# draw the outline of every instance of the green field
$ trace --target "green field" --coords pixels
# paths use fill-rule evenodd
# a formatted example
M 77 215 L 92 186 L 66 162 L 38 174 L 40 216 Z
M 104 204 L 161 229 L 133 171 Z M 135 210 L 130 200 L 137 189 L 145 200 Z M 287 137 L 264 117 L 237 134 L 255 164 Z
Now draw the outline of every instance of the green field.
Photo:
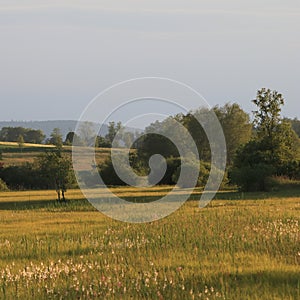
M 197 194 L 180 209 L 168 217 L 156 222 L 145 224 L 130 224 L 113 221 L 94 209 L 76 189 L 67 192 L 68 204 L 57 204 L 54 200 L 56 195 L 54 191 L 12 192 L 0 193 L 0 299 L 204 299 L 300 299 L 300 233 L 299 226 L 300 199 L 295 191 L 283 199 L 280 193 L 268 194 L 269 199 L 262 194 L 240 194 L 233 192 L 219 193 L 207 208 L 198 209 Z M 167 188 L 162 187 L 155 190 L 145 191 L 144 195 L 131 188 L 114 190 L 126 197 L 135 197 L 143 199 L 166 192 Z

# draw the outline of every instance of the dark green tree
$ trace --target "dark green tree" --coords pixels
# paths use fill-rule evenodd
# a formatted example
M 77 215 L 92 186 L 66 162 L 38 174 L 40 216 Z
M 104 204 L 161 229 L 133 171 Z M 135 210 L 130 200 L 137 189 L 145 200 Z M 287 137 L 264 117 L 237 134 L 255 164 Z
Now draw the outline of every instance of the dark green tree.
M 263 88 L 258 90 L 257 94 L 256 99 L 251 101 L 257 106 L 257 110 L 253 111 L 254 115 L 254 123 L 256 126 L 258 137 L 261 139 L 269 139 L 271 144 L 276 134 L 276 130 L 281 122 L 280 112 L 281 114 L 281 108 L 284 104 L 284 99 L 282 95 L 276 91 L 272 91 L 269 89 Z
M 38 159 L 38 165 L 41 172 L 48 182 L 51 187 L 55 188 L 57 195 L 57 201 L 65 201 L 65 192 L 67 191 L 67 187 L 74 182 L 74 175 L 72 171 L 72 163 L 70 159 L 67 155 L 62 153 L 61 149 L 57 148 L 55 150 L 48 152 L 43 153 Z
M 75 145 L 80 146 L 78 145 L 82 144 L 79 137 L 75 132 L 71 131 L 66 135 L 66 136 L 64 144 L 70 146 L 74 144 Z
M 25 142 L 30 143 L 37 144 L 41 144 L 44 140 L 46 136 L 45 135 L 42 130 L 27 129 L 26 134 L 25 133 L 24 138 Z

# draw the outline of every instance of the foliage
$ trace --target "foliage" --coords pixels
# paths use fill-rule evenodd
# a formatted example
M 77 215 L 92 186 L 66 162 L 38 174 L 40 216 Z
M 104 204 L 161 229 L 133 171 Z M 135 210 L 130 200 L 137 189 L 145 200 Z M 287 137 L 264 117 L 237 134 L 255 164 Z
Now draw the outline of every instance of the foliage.
M 57 200 L 60 201 L 60 200 L 65 201 L 65 193 L 67 189 L 75 180 L 73 171 L 72 170 L 72 163 L 69 157 L 62 153 L 62 152 L 59 148 L 50 152 L 46 152 L 39 157 L 37 162 L 40 170 L 43 175 L 42 175 L 46 180 L 52 188 L 55 188 L 57 195 Z
M 109 140 L 106 138 L 101 136 L 97 136 L 96 141 L 96 145 L 95 145 L 96 147 L 105 148 L 111 148 L 112 145 L 111 144 L 110 140 Z
M 124 129 L 124 128 L 121 123 L 122 122 L 118 122 L 117 124 L 114 122 L 109 122 L 108 128 L 108 132 L 105 137 L 106 140 L 110 142 L 111 146 L 112 145 L 114 141 L 114 146 L 117 147 L 119 146 L 119 143 L 118 138 L 116 141 L 115 138 L 117 135 L 117 133 L 120 138 L 122 133 L 122 132 Z
M 182 160 L 180 165 L 173 174 L 172 176 L 172 180 L 179 185 L 180 188 L 192 188 L 195 186 L 191 180 L 191 178 L 198 178 L 199 176 L 199 165 L 200 164 L 195 161 L 191 160 Z M 185 176 L 179 183 L 179 179 L 181 172 L 187 172 L 185 173 L 192 175 L 190 176 Z
M 117 174 L 113 165 L 111 157 L 108 157 L 104 162 L 104 163 L 98 165 L 99 174 L 106 185 L 113 186 L 122 186 L 127 185 Z M 118 164 L 121 168 L 122 176 L 128 180 L 131 181 L 132 185 L 136 185 L 139 183 L 135 181 L 135 179 L 132 175 L 132 170 L 137 174 L 141 175 L 142 170 L 141 170 L 137 160 L 136 155 L 135 153 L 130 153 L 129 160 L 129 162 L 132 167 L 132 169 L 127 166 L 126 165 L 122 160 L 123 160 L 123 156 L 121 154 L 120 156 L 116 155 L 116 159 Z
M 62 135 L 59 128 L 54 128 L 52 132 L 51 133 L 49 141 L 50 144 L 54 145 L 58 148 L 62 148 L 63 142 Z
M 298 137 L 300 137 L 300 120 L 296 119 L 298 118 L 290 119 L 286 118 L 283 120 L 291 124 L 293 130 L 297 133 Z
M 177 182 L 178 178 L 174 175 L 180 167 L 181 163 L 181 159 L 178 157 L 170 157 L 166 159 L 167 167 L 166 171 L 164 175 L 158 184 L 163 185 L 175 185 Z M 159 169 L 157 170 L 161 169 L 162 166 L 160 165 L 156 165 L 158 166 L 154 166 L 154 170 L 152 170 L 154 179 L 156 177 L 155 168 Z M 151 184 L 154 182 L 150 174 L 149 179 L 149 183 Z
M 0 178 L 0 191 L 8 191 L 9 190 L 5 182 Z
M 0 169 L 0 176 L 6 183 L 10 189 L 19 190 L 28 189 L 26 190 L 35 189 L 43 189 L 50 188 L 47 183 L 44 179 L 41 173 L 35 164 L 29 163 L 25 163 L 19 166 L 13 165 L 4 167 Z
M 274 168 L 271 165 L 260 162 L 251 166 L 249 165 L 244 165 L 239 168 L 233 168 L 230 172 L 230 177 L 233 183 L 238 185 L 242 191 L 248 191 L 246 192 L 255 191 L 268 191 L 269 189 L 268 183 L 270 179 L 274 172 Z
M 24 140 L 24 142 L 28 143 L 41 144 L 45 138 L 44 134 L 41 130 L 37 130 L 20 127 L 3 127 L 0 131 L 0 141 L 9 142 L 18 142 L 20 136 L 22 136 Z
M 233 160 L 236 152 L 240 146 L 245 144 L 250 141 L 252 134 L 252 128 L 253 126 L 250 122 L 250 118 L 248 114 L 240 108 L 240 107 L 237 103 L 231 104 L 227 103 L 222 107 L 215 106 L 213 109 L 218 118 L 223 129 L 224 135 L 226 140 L 227 154 L 227 161 L 230 166 L 233 162 Z
M 93 123 L 91 122 L 86 121 L 82 123 L 81 123 L 78 130 L 78 136 L 75 137 L 77 138 L 73 140 L 73 145 L 76 146 L 83 146 L 81 145 L 88 146 L 95 146 L 96 135 L 95 131 L 95 127 Z
M 64 144 L 69 146 L 73 145 L 73 143 L 78 146 L 82 144 L 80 140 L 80 138 L 75 132 L 71 131 L 72 132 L 68 132 L 65 139 Z
M 251 101 L 257 106 L 257 110 L 253 112 L 254 114 L 254 123 L 257 127 L 258 137 L 264 139 L 266 138 L 272 140 L 275 135 L 276 137 L 276 130 L 281 121 L 280 115 L 281 111 L 281 108 L 284 104 L 284 99 L 282 95 L 276 91 L 272 91 L 269 89 L 263 88 L 257 91 L 257 95 L 255 99 Z
M 290 123 L 284 121 L 280 118 L 281 106 L 285 103 L 282 95 L 275 91 L 271 91 L 263 88 L 257 92 L 257 98 L 253 101 L 257 106 L 258 110 L 254 112 L 256 128 L 256 138 L 248 143 L 238 151 L 234 161 L 234 165 L 230 173 L 232 182 L 237 184 L 244 190 L 267 190 L 266 181 L 272 176 L 291 176 L 291 178 L 297 178 L 299 173 L 299 147 L 300 143 L 297 135 L 293 130 Z

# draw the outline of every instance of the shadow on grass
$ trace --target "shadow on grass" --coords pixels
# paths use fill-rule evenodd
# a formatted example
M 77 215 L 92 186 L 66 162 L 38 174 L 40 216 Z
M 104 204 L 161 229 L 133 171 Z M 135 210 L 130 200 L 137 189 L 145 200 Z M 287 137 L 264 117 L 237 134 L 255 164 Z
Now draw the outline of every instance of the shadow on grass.
M 24 210 L 43 209 L 57 211 L 92 211 L 96 209 L 85 199 L 83 198 L 81 199 L 72 200 L 68 200 L 65 202 L 59 202 L 56 200 L 13 201 L 0 201 L 0 210 Z M 289 187 L 285 186 L 285 187 L 279 190 L 271 192 L 250 192 L 246 193 L 235 191 L 220 191 L 215 195 L 214 200 L 262 200 L 274 198 L 295 198 L 300 197 L 300 186 L 293 186 Z M 148 196 L 130 196 L 122 197 L 125 201 L 136 203 L 146 203 L 153 202 L 160 199 L 162 196 Z M 200 200 L 201 195 L 201 191 L 197 191 L 189 197 L 188 201 L 196 201 Z
M 218 276 L 223 277 L 223 282 L 227 282 L 231 288 L 231 293 L 245 295 L 245 290 L 250 292 L 256 290 L 260 290 L 261 295 L 269 294 L 270 298 L 268 299 L 273 299 L 272 295 L 276 295 L 281 297 L 281 299 L 299 299 L 300 293 L 300 272 L 292 271 L 281 271 L 276 270 L 272 271 L 258 271 L 224 275 L 223 273 Z
M 26 210 L 45 209 L 51 211 L 88 211 L 93 211 L 94 209 L 92 205 L 85 199 L 79 199 L 77 200 L 67 200 L 64 202 L 59 202 L 56 200 L 45 200 L 23 201 L 14 201 L 0 202 L 0 210 L 14 210 L 12 211 L 21 210 Z
M 274 198 L 295 198 L 300 197 L 300 187 L 295 187 L 289 188 L 285 187 L 281 189 L 276 191 L 268 192 L 249 192 L 227 191 L 223 192 L 223 191 L 218 192 L 214 198 L 216 200 L 260 200 Z

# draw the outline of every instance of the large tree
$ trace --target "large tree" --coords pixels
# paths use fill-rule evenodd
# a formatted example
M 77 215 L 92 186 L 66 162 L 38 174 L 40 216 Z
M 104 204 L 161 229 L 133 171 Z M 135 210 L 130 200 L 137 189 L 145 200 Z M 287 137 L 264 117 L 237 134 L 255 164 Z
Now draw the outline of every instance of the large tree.
M 280 93 L 263 88 L 257 92 L 257 97 L 252 102 L 258 107 L 254 112 L 254 121 L 256 134 L 255 138 L 239 150 L 235 158 L 234 166 L 231 172 L 231 179 L 245 190 L 261 190 L 266 189 L 266 178 L 273 176 L 283 176 L 294 177 L 298 171 L 296 170 L 299 166 L 299 139 L 297 135 L 293 130 L 290 123 L 284 121 L 280 115 L 282 107 L 284 104 L 284 99 Z
M 229 165 L 231 165 L 235 156 L 237 150 L 240 146 L 245 144 L 250 141 L 252 135 L 252 131 L 253 125 L 251 124 L 249 115 L 245 111 L 241 109 L 239 105 L 235 103 L 231 104 L 227 103 L 222 107 L 214 106 L 214 111 L 218 118 L 223 129 L 226 141 L 227 151 L 227 161 Z

